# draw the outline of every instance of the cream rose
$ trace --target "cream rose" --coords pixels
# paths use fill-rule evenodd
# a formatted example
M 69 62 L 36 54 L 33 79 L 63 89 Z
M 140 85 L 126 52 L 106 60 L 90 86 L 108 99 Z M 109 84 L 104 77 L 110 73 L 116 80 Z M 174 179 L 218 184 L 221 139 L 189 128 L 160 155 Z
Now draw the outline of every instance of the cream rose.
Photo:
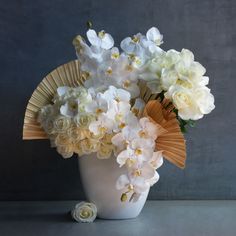
M 54 130 L 59 133 L 65 132 L 70 126 L 71 124 L 71 119 L 67 117 L 63 116 L 59 116 L 55 118 L 54 123 Z
M 80 127 L 83 128 L 87 128 L 91 122 L 92 121 L 94 120 L 94 116 L 92 115 L 86 114 L 82 114 L 84 115 L 77 115 L 74 119 L 75 123 Z
M 78 222 L 89 223 L 93 222 L 96 218 L 97 214 L 97 208 L 95 204 L 87 202 L 79 202 L 71 212 L 72 218 Z

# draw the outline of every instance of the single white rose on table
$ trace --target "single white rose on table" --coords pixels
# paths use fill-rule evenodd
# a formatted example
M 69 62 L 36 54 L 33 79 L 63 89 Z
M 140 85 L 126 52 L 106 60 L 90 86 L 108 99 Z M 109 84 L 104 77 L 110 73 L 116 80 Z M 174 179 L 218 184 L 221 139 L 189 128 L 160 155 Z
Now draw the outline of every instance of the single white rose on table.
M 97 208 L 95 204 L 87 202 L 81 202 L 77 204 L 76 204 L 75 208 L 71 211 L 72 218 L 78 222 L 86 223 L 90 223 L 94 221 L 96 219 L 97 213 Z

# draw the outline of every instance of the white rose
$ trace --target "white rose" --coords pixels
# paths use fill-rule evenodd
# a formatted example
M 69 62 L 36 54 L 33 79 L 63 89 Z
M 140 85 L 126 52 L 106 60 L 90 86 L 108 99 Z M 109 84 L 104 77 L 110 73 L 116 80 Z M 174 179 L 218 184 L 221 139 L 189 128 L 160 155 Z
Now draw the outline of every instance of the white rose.
M 193 88 L 194 89 L 189 89 L 185 87 L 177 85 L 175 85 L 170 87 L 170 89 L 166 92 L 165 96 L 169 99 L 171 99 L 174 105 L 178 110 L 178 114 L 182 119 L 187 120 L 191 119 L 192 120 L 197 120 L 202 118 L 204 114 L 207 114 L 211 112 L 215 107 L 214 102 L 214 98 L 209 89 L 205 86 Z
M 161 84 L 162 90 L 163 88 L 166 92 L 168 90 L 170 86 L 174 85 L 178 79 L 178 75 L 176 71 L 172 69 L 169 69 L 165 68 L 162 70 L 161 79 Z
M 215 108 L 214 101 L 214 96 L 210 93 L 210 89 L 206 87 L 201 87 L 196 89 L 195 88 L 194 94 L 196 101 L 197 104 L 199 108 L 203 115 L 204 114 L 208 114 Z
M 78 203 L 72 211 L 72 213 L 71 211 L 72 218 L 78 222 L 89 223 L 93 222 L 96 218 L 97 214 L 97 208 L 95 204 L 87 202 L 82 202 Z
M 165 94 L 166 98 L 171 99 L 174 105 L 178 110 L 178 115 L 184 120 L 189 120 L 189 119 L 193 120 L 197 120 L 203 117 L 203 115 L 198 106 L 195 100 L 195 98 L 192 90 L 176 85 L 174 85 L 170 87 L 170 89 Z

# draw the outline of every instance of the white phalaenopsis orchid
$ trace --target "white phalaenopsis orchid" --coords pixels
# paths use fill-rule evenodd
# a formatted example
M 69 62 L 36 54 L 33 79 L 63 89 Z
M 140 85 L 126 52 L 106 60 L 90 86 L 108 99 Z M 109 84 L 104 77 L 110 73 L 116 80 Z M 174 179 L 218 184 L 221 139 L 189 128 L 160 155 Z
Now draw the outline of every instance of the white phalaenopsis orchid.
M 84 106 L 92 101 L 92 98 L 90 94 L 83 88 L 70 88 L 65 86 L 63 87 L 59 87 L 57 90 L 57 94 L 54 98 L 54 103 L 59 107 L 60 113 L 60 114 L 65 116 L 67 117 L 74 118 L 79 112 L 83 112 L 84 108 Z
M 150 28 L 147 32 L 146 35 L 147 40 L 154 43 L 155 45 L 159 46 L 163 43 L 162 39 L 163 41 L 163 35 L 161 35 L 159 30 L 155 27 Z
M 96 114 L 98 115 L 99 114 L 103 112 L 106 112 L 108 108 L 108 103 L 106 99 L 104 98 L 102 93 L 98 93 L 94 98 L 94 100 L 89 103 L 85 105 L 85 111 L 89 113 Z
M 134 201 L 134 202 L 138 200 L 139 197 L 146 191 L 155 183 L 159 180 L 159 176 L 157 172 L 148 163 L 144 163 L 140 168 L 130 170 L 130 172 L 126 175 L 121 175 L 118 179 L 116 183 L 116 189 L 121 190 L 125 193 L 123 195 L 131 194 L 130 200 Z
M 144 163 L 142 162 L 148 161 L 151 159 L 153 152 L 153 148 L 151 147 L 150 149 L 149 144 L 147 141 L 140 139 L 138 140 L 133 140 L 131 143 L 124 151 L 120 152 L 118 156 L 117 157 L 117 161 L 120 166 L 121 167 L 126 164 L 129 165 L 141 165 Z
M 158 127 L 147 118 L 145 117 L 141 119 L 140 119 L 139 123 L 142 129 L 141 133 L 140 131 L 140 136 L 144 138 L 144 137 L 147 138 L 153 138 L 151 139 L 156 140 L 158 133 Z
M 89 126 L 89 130 L 96 136 L 104 135 L 106 133 L 111 133 L 113 128 L 114 124 L 113 120 L 109 119 L 106 115 L 102 114 L 100 115 L 99 116 L 97 121 L 95 121 L 91 122 Z
M 110 36 L 102 31 L 97 34 L 94 30 L 90 30 L 87 32 L 87 36 L 91 44 L 90 48 L 84 41 L 81 37 L 77 37 L 75 45 L 77 45 L 76 48 L 79 59 L 81 63 L 81 70 L 84 71 L 85 75 L 88 78 L 85 82 L 85 87 L 88 88 L 92 87 L 100 91 L 105 91 L 111 84 L 119 88 L 122 88 L 130 92 L 132 97 L 137 97 L 139 94 L 139 88 L 137 85 L 137 81 L 138 77 L 136 69 L 132 66 L 128 55 L 124 54 L 124 53 L 120 55 L 119 50 L 117 47 L 112 48 L 113 44 Z
M 129 103 L 130 101 L 130 97 L 131 99 L 130 93 L 122 89 L 117 89 L 117 88 L 113 86 L 109 86 L 108 90 L 105 91 L 102 96 L 104 100 L 106 100 L 108 102 L 115 100 L 115 101 L 120 102 L 124 102 Z
M 132 109 L 132 111 L 136 116 L 140 118 L 142 116 L 145 105 L 145 103 L 143 99 L 139 98 L 135 99 L 135 101 L 134 106 L 133 104 L 131 111 Z
M 111 140 L 113 144 L 116 148 L 118 153 L 126 148 L 134 139 L 139 138 L 139 134 L 138 133 L 140 129 L 139 125 L 138 127 L 138 122 L 132 122 L 128 127 L 128 125 L 123 128 L 120 132 L 113 136 Z
M 139 54 L 143 51 L 141 43 L 145 36 L 140 33 L 138 33 L 131 38 L 131 37 L 128 37 L 122 40 L 120 46 L 123 51 L 129 54 L 137 55 L 141 55 Z
M 72 118 L 76 116 L 78 113 L 79 100 L 70 100 L 60 107 L 60 113 L 65 116 L 68 117 Z
M 118 102 L 116 100 L 112 100 L 108 102 L 108 105 L 109 109 L 106 114 L 108 117 L 116 122 L 121 123 L 130 112 L 131 105 L 129 103 L 125 102 L 122 101 Z
M 92 45 L 96 47 L 108 50 L 109 49 L 113 47 L 114 43 L 114 41 L 111 35 L 107 33 L 103 30 L 101 31 L 97 34 L 94 29 L 89 29 L 87 32 L 87 37 L 89 41 L 91 44 Z
M 146 179 L 140 176 L 134 176 L 130 174 L 131 175 L 121 175 L 118 179 L 116 183 L 116 188 L 119 190 L 123 190 L 126 194 L 126 192 L 128 193 L 132 191 L 135 193 L 140 194 L 146 191 L 150 186 L 145 180 Z
M 162 51 L 159 46 L 163 43 L 162 40 L 163 36 L 162 36 L 157 28 L 153 27 L 147 31 L 146 36 L 143 35 L 139 33 L 133 36 L 132 38 L 130 37 L 125 38 L 121 43 L 121 47 L 125 53 L 129 54 L 132 64 L 135 68 L 143 69 L 148 62 L 155 56 L 161 53 Z
M 161 167 L 163 163 L 163 160 L 162 151 L 157 151 L 155 152 L 154 152 L 152 157 L 149 162 L 153 167 L 153 168 L 157 169 Z

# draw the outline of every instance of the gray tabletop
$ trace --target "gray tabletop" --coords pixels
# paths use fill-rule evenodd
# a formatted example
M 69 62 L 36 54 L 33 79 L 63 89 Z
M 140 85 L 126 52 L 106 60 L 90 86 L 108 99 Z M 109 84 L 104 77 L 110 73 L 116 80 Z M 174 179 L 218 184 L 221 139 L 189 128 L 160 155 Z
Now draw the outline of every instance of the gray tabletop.
M 75 205 L 76 201 L 58 201 L 56 202 L 0 202 L 0 236 L 35 235 L 33 236 L 41 235 L 45 236 L 50 235 L 84 235 L 108 235 L 117 236 L 121 235 L 136 236 L 141 235 L 149 236 L 153 235 L 158 236 L 164 235 L 169 236 L 182 236 L 189 235 L 193 236 L 210 235 L 215 236 L 222 235 L 227 236 L 236 235 L 236 201 L 148 201 L 145 206 L 141 214 L 138 218 L 129 220 L 104 220 L 98 219 L 93 223 L 89 224 L 83 223 L 77 223 L 72 220 L 69 213 L 70 209 Z

